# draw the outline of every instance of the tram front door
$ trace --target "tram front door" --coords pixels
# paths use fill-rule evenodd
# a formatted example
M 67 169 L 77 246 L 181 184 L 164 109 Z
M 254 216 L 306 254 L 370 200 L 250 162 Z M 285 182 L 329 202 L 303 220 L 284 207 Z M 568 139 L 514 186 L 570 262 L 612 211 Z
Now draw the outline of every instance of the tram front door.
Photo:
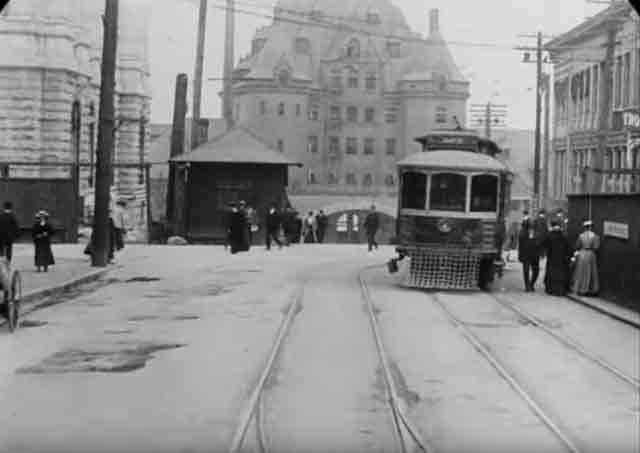
M 361 241 L 360 235 L 361 229 L 359 212 L 355 211 L 349 211 L 341 214 L 338 218 L 336 224 L 336 237 L 338 243 L 360 243 Z

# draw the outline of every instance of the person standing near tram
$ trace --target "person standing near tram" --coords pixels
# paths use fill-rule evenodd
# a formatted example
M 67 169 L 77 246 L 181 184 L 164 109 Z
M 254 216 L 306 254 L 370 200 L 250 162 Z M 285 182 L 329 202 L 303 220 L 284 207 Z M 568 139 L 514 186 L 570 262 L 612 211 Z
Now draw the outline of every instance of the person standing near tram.
M 523 267 L 523 275 L 526 292 L 530 292 L 535 291 L 535 284 L 539 274 L 540 248 L 540 242 L 536 232 L 534 223 L 529 217 L 523 221 L 518 242 L 518 258 Z
M 573 276 L 572 292 L 582 296 L 594 296 L 598 294 L 599 290 L 599 278 L 597 264 L 597 257 L 596 253 L 600 245 L 600 238 L 593 230 L 593 222 L 590 220 L 583 222 L 584 232 L 579 235 L 576 245 L 575 260 L 575 268 Z

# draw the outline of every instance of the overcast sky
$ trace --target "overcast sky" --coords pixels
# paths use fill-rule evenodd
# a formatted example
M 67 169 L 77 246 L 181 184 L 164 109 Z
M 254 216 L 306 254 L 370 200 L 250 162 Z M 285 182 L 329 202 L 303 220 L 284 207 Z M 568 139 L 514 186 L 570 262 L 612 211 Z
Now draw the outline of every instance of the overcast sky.
M 469 103 L 485 103 L 489 100 L 508 106 L 507 126 L 514 128 L 533 129 L 535 124 L 535 64 L 522 62 L 522 52 L 510 49 L 518 45 L 535 45 L 535 38 L 518 38 L 519 33 L 534 33 L 539 30 L 547 34 L 556 34 L 566 31 L 605 6 L 578 0 L 390 0 L 401 8 L 411 28 L 426 35 L 428 27 L 428 11 L 432 8 L 440 8 L 440 29 L 445 39 L 452 42 L 495 43 L 497 48 L 450 44 L 450 48 L 458 65 L 470 81 L 471 96 Z M 190 89 L 195 60 L 198 0 L 157 0 L 152 3 L 152 13 L 150 31 L 150 63 L 153 95 L 152 122 L 171 123 L 176 75 L 180 72 L 188 73 Z M 209 0 L 203 86 L 202 117 L 220 117 L 220 102 L 218 94 L 221 89 L 221 82 L 206 79 L 222 77 L 224 33 L 224 11 L 218 8 L 224 6 L 224 0 Z M 237 12 L 236 16 L 235 59 L 248 54 L 254 31 L 271 21 Z M 237 7 L 269 15 L 275 0 L 239 0 Z M 189 106 L 192 100 L 189 92 Z

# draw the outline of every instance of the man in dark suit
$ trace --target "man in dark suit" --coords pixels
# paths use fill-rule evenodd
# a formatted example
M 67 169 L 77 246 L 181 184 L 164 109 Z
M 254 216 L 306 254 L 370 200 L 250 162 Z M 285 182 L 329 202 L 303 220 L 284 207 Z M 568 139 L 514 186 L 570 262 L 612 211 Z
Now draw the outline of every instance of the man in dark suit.
M 274 202 L 271 206 L 266 216 L 266 249 L 269 250 L 271 249 L 271 241 L 273 240 L 278 246 L 280 248 L 282 247 L 282 243 L 278 240 L 278 235 L 281 223 L 281 217 Z
M 379 246 L 375 240 L 375 236 L 379 227 L 379 219 L 378 215 L 376 211 L 375 205 L 371 205 L 371 210 L 365 219 L 364 224 L 365 229 L 367 234 L 368 246 L 368 250 L 372 251 L 374 245 L 377 250 Z
M 534 221 L 527 219 L 523 221 L 519 236 L 518 247 L 518 257 L 523 266 L 523 275 L 525 287 L 525 291 L 530 292 L 535 291 L 535 283 L 539 275 L 540 248 L 541 242 L 536 232 Z
M 10 263 L 12 256 L 12 245 L 18 237 L 20 232 L 19 226 L 16 215 L 13 211 L 13 206 L 11 202 L 4 202 L 4 211 L 0 215 L 0 255 L 5 256 Z

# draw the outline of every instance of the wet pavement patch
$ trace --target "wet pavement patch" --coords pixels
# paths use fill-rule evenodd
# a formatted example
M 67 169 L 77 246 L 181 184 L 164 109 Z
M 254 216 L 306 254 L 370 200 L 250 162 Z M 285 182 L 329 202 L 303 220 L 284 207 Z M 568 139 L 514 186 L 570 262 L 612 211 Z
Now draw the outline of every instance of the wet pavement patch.
M 175 349 L 186 346 L 185 344 L 144 342 L 136 344 L 130 343 L 125 343 L 119 348 L 95 350 L 70 349 L 58 352 L 46 358 L 36 365 L 17 369 L 16 374 L 49 374 L 93 372 L 112 373 L 130 372 L 143 368 L 156 352 Z
M 138 315 L 136 316 L 132 316 L 128 318 L 128 321 L 138 321 L 155 320 L 159 319 L 159 317 L 154 315 Z
M 171 320 L 176 320 L 180 321 L 189 320 L 196 320 L 200 319 L 200 317 L 196 315 L 178 315 L 172 317 Z
M 106 334 L 113 335 L 120 335 L 133 333 L 134 331 L 130 329 L 115 329 L 113 330 L 104 330 L 105 335 Z
M 24 320 L 20 321 L 20 326 L 21 328 L 25 328 L 40 327 L 48 324 L 49 323 L 45 321 L 29 320 Z
M 156 277 L 140 276 L 136 276 L 138 277 L 133 277 L 126 280 L 125 279 L 125 283 L 130 283 L 149 282 L 154 282 L 159 281 L 162 279 Z

